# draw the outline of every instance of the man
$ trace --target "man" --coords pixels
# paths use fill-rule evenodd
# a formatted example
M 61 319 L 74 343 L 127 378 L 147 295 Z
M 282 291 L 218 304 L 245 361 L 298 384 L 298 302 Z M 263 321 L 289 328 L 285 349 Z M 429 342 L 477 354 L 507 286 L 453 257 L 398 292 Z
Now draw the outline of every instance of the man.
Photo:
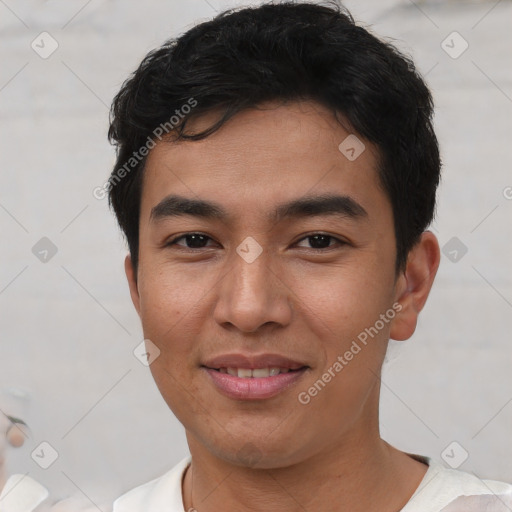
M 429 91 L 410 60 L 360 27 L 342 9 L 311 4 L 281 3 L 225 13 L 151 52 L 123 87 L 113 102 L 110 136 L 117 146 L 117 162 L 105 188 L 130 249 L 125 265 L 132 301 L 141 319 L 152 374 L 167 404 L 184 426 L 191 455 L 161 477 L 128 492 L 114 502 L 114 512 L 253 511 L 419 512 L 434 511 L 505 510 L 512 505 L 512 486 L 447 469 L 432 459 L 402 452 L 381 439 L 379 432 L 380 375 L 389 339 L 407 340 L 413 333 L 435 277 L 440 258 L 438 241 L 427 229 L 433 217 L 441 164 L 432 122 L 433 105 Z

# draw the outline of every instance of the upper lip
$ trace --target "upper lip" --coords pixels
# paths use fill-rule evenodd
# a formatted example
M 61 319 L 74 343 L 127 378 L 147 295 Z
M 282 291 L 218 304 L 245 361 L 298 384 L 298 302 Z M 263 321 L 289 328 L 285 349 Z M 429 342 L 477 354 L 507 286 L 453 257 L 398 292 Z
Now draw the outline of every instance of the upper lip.
M 252 354 L 229 353 L 216 356 L 206 360 L 202 365 L 203 366 L 214 369 L 225 368 L 234 368 L 251 369 L 277 367 L 282 368 L 287 368 L 293 370 L 301 368 L 308 365 L 303 363 L 278 354 L 272 354 L 268 353 L 256 355 Z

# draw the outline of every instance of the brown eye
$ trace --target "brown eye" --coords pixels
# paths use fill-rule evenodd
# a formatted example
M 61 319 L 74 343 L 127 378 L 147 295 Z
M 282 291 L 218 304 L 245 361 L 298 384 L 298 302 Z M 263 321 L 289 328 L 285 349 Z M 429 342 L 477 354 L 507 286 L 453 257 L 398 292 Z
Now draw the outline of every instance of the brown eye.
M 341 240 L 337 238 L 330 235 L 318 233 L 318 234 L 309 235 L 303 238 L 300 242 L 307 240 L 310 245 L 312 249 L 316 249 L 319 250 L 331 248 L 332 246 L 329 242 L 334 241 L 338 243 L 338 245 L 343 245 L 346 243 Z
M 176 238 L 167 243 L 166 246 L 178 245 L 178 246 L 190 249 L 200 249 L 206 247 L 205 242 L 212 239 L 206 235 L 199 233 L 187 233 Z M 183 239 L 185 241 L 185 245 L 176 243 Z

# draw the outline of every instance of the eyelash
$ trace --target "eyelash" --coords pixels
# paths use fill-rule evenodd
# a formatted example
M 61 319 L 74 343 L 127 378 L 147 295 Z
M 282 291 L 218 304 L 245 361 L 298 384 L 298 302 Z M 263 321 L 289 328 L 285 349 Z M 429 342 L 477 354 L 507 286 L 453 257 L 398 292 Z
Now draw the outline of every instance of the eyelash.
M 188 236 L 198 235 L 210 240 L 214 240 L 210 237 L 202 233 L 198 232 L 191 232 L 180 235 L 169 241 L 165 245 L 165 247 L 170 247 L 176 245 L 179 240 L 184 239 Z M 347 242 L 331 235 L 323 233 L 313 233 L 304 237 L 297 241 L 297 243 L 301 242 L 304 240 L 318 236 L 322 236 L 335 241 L 341 246 L 348 245 Z M 324 252 L 335 248 L 334 246 L 330 246 L 325 248 L 309 248 L 310 250 L 315 251 L 319 251 Z M 194 248 L 185 247 L 179 246 L 184 250 L 196 252 L 202 249 L 208 249 L 208 247 Z

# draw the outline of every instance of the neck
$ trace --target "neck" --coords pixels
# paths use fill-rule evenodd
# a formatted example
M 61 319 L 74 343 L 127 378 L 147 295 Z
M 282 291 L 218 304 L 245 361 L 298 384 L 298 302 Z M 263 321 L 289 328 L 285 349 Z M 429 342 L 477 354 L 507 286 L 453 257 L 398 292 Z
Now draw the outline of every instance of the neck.
M 366 436 L 356 425 L 351 432 L 347 434 L 334 445 L 330 444 L 325 450 L 295 464 L 271 469 L 256 469 L 235 465 L 212 454 L 187 431 L 187 437 L 192 458 L 192 462 L 183 479 L 183 500 L 186 510 L 238 512 L 260 512 L 277 509 L 283 512 L 302 512 L 306 510 L 335 510 L 339 512 L 397 512 L 403 508 L 418 486 L 427 470 L 427 466 L 390 446 L 377 435 Z

